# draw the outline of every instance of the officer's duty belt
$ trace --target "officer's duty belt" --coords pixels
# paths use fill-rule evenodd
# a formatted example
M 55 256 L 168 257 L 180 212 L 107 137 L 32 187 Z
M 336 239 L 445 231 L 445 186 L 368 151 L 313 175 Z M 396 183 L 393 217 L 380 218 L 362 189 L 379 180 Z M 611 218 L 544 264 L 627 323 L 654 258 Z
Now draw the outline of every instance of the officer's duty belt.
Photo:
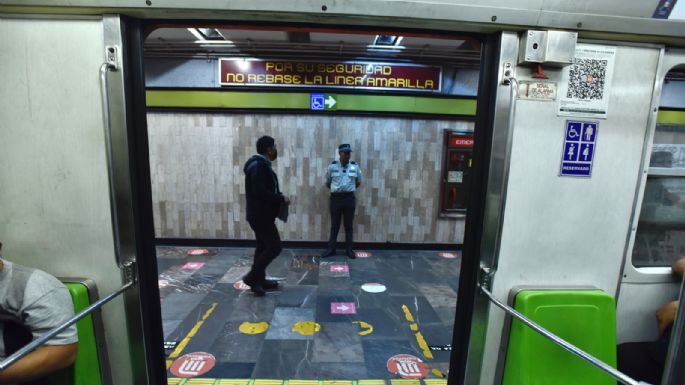
M 331 192 L 331 197 L 340 198 L 345 197 L 354 196 L 354 192 L 333 192 L 332 194 Z

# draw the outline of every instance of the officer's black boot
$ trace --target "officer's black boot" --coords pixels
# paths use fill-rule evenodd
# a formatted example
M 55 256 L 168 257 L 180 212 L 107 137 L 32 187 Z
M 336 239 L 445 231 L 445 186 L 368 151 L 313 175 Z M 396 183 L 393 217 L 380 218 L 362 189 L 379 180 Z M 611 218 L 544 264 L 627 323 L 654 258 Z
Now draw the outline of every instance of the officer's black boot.
M 346 251 L 346 255 L 351 259 L 355 259 L 356 257 L 356 256 L 353 250 L 351 245 L 349 244 L 348 243 Z

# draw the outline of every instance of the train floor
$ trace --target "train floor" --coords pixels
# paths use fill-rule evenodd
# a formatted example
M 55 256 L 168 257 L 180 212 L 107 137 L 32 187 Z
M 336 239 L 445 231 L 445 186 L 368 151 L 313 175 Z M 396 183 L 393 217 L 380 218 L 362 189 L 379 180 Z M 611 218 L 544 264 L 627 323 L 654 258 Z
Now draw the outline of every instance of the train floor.
M 427 385 L 445 384 L 449 364 L 461 258 L 459 253 L 422 250 L 365 250 L 354 260 L 342 255 L 321 259 L 319 249 L 285 249 L 267 270 L 268 277 L 280 281 L 279 289 L 257 298 L 241 280 L 251 266 L 253 248 L 217 248 L 195 249 L 184 247 L 159 246 L 157 252 L 164 339 L 169 384 L 211 384 L 254 385 L 270 379 L 263 385 L 276 385 L 286 380 L 292 385 L 298 380 L 342 380 L 350 384 L 380 385 L 405 381 L 417 384 L 420 378 Z

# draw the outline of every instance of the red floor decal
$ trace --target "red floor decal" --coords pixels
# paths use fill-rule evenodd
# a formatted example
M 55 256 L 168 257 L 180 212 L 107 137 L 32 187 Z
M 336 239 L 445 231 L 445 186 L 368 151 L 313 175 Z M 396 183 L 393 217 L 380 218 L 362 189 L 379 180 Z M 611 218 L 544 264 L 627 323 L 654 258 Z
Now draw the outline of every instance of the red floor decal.
M 177 377 L 188 378 L 196 377 L 205 373 L 206 373 L 214 367 L 215 363 L 215 357 L 209 353 L 201 352 L 187 354 L 177 359 L 170 368 L 171 373 Z
M 241 280 L 239 280 L 233 284 L 233 287 L 238 290 L 247 290 L 251 288 L 247 285 Z
M 189 249 L 187 252 L 188 255 L 205 255 L 209 253 L 210 252 L 206 249 Z
M 372 256 L 372 253 L 367 251 L 356 251 L 355 254 L 356 257 L 361 258 L 367 258 Z
M 186 269 L 193 270 L 197 270 L 203 267 L 205 263 L 203 262 L 188 262 L 181 268 Z
M 332 264 L 334 265 L 330 265 L 330 271 L 333 272 L 349 272 L 349 266 L 346 264 Z
M 440 252 L 439 251 L 438 256 L 450 259 L 453 259 L 457 257 L 457 254 L 452 252 Z
M 342 303 L 334 302 L 332 303 L 331 304 L 331 314 L 356 314 L 356 310 L 355 303 Z
M 387 368 L 390 373 L 399 375 L 403 378 L 425 378 L 428 371 L 427 365 L 420 359 L 414 356 L 406 354 L 401 354 L 391 357 L 387 362 Z

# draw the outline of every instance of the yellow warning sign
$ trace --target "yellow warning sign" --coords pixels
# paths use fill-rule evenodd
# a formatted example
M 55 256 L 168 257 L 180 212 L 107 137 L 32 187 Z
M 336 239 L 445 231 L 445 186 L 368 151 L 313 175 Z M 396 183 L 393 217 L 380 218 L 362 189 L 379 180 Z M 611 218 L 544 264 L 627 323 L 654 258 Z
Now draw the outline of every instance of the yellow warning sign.
M 268 323 L 264 322 L 255 323 L 247 322 L 243 322 L 239 327 L 239 331 L 244 334 L 251 334 L 251 335 L 264 333 L 269 327 Z
M 312 335 L 315 333 L 320 331 L 321 327 L 318 323 L 313 322 L 309 321 L 297 322 L 293 327 L 291 331 L 299 333 L 303 335 Z
M 361 321 L 355 321 L 351 322 L 354 324 L 358 324 L 362 330 L 357 333 L 362 336 L 367 335 L 372 333 L 374 329 L 372 325 L 368 323 Z

